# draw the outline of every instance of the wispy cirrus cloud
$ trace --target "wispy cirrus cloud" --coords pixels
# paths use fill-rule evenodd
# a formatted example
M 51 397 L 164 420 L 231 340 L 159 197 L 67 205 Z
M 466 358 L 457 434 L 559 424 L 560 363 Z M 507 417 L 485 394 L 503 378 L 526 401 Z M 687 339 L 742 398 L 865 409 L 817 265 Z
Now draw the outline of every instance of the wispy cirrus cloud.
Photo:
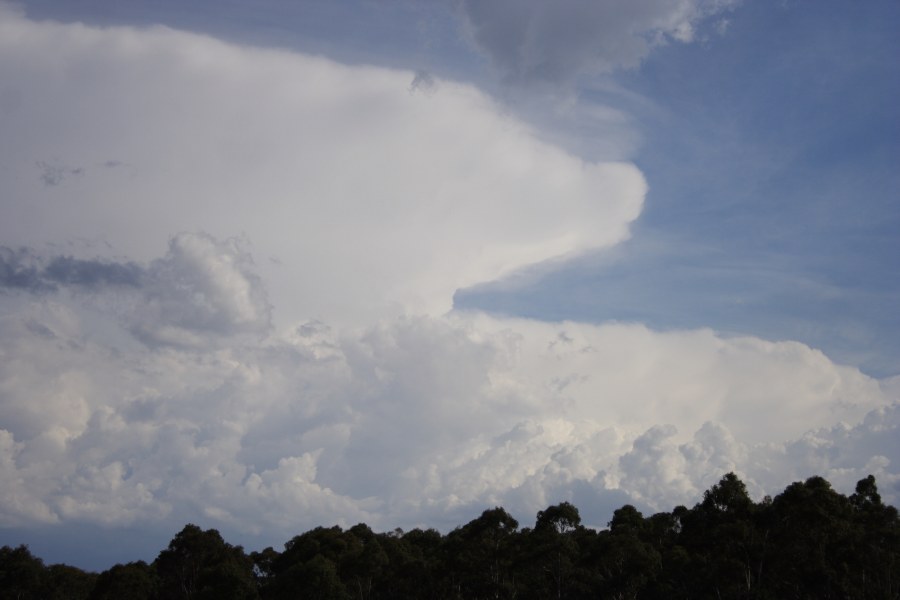
M 568 0 L 550 3 L 533 0 L 483 3 L 476 0 L 464 0 L 460 6 L 471 40 L 491 61 L 505 79 L 512 83 L 571 84 L 579 75 L 593 75 L 637 67 L 653 48 L 673 41 L 690 42 L 696 39 L 698 26 L 709 18 L 726 12 L 738 5 L 741 0 L 680 0 L 675 2 L 663 0 L 611 1 Z

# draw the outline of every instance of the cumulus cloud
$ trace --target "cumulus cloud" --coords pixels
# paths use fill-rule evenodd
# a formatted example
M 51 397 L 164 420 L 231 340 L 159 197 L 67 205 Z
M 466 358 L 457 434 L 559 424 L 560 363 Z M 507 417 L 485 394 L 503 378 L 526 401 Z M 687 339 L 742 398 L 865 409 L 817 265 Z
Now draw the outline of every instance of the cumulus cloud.
M 129 317 L 134 331 L 140 338 L 157 343 L 192 343 L 200 333 L 230 335 L 244 332 L 260 334 L 265 333 L 270 324 L 271 310 L 266 292 L 255 271 L 252 259 L 239 240 L 233 238 L 220 242 L 205 234 L 179 234 L 170 241 L 168 252 L 164 258 L 153 261 L 148 269 L 140 303 L 131 310 Z
M 0 246 L 0 289 L 42 293 L 64 290 L 87 291 L 100 294 L 111 291 L 119 292 L 117 303 L 103 308 L 119 316 L 138 337 L 147 343 L 200 343 L 199 334 L 235 335 L 242 332 L 264 334 L 270 325 L 271 311 L 267 296 L 243 242 L 235 238 L 219 241 L 204 233 L 182 233 L 171 238 L 166 256 L 143 266 L 131 261 L 122 262 L 100 259 L 81 259 L 70 256 L 55 256 L 44 258 L 31 248 L 10 249 Z
M 632 164 L 586 162 L 538 139 L 532 130 L 487 96 L 468 85 L 404 71 L 338 64 L 320 57 L 231 45 L 203 36 L 158 27 L 143 29 L 32 22 L 8 11 L 0 14 L 0 82 L 23 100 L 0 114 L 5 143 L 0 146 L 0 162 L 9 170 L 0 183 L 5 210 L 0 235 L 8 246 L 30 246 L 77 237 L 106 240 L 118 253 L 146 263 L 158 252 L 158 243 L 180 230 L 204 230 L 222 240 L 241 233 L 254 242 L 257 256 L 270 258 L 261 269 L 284 321 L 314 318 L 360 325 L 384 315 L 404 312 L 438 314 L 450 309 L 454 291 L 539 261 L 614 244 L 628 236 L 629 225 L 640 213 L 647 185 Z M 33 177 L 34 163 L 44 156 L 58 157 L 58 164 L 104 165 L 112 155 L 130 166 L 126 169 L 94 169 L 75 184 L 48 189 Z
M 509 81 L 518 83 L 539 82 L 557 83 L 570 81 L 582 74 L 593 74 L 634 67 L 655 47 L 670 41 L 690 42 L 695 39 L 698 25 L 706 19 L 734 7 L 740 0 L 568 0 L 548 3 L 537 0 L 507 0 L 499 2 L 481 2 L 477 0 L 461 0 L 460 6 L 471 39 Z
M 610 510 L 628 501 L 650 510 L 693 501 L 726 470 L 739 471 L 757 497 L 813 473 L 823 473 L 845 487 L 872 471 L 884 484 L 885 498 L 895 499 L 898 411 L 894 391 L 851 368 L 835 365 L 817 351 L 796 343 L 722 337 L 710 331 L 656 332 L 638 325 L 549 323 L 491 317 L 481 314 L 392 318 L 354 333 L 315 322 L 216 345 L 218 326 L 191 330 L 206 344 L 136 343 L 141 334 L 120 317 L 98 329 L 96 319 L 110 319 L 101 293 L 73 305 L 62 295 L 30 295 L 0 319 L 0 424 L 0 465 L 7 483 L 0 498 L 4 524 L 79 521 L 114 525 L 195 519 L 270 539 L 323 523 L 366 522 L 377 528 L 455 525 L 489 505 L 503 504 L 525 519 L 561 498 L 584 503 L 592 524 L 603 526 Z M 178 272 L 170 278 L 191 292 L 170 297 L 190 313 L 198 297 L 240 296 L 249 279 L 230 280 L 237 259 L 230 244 L 201 234 L 175 237 L 166 256 L 150 262 L 147 272 Z M 250 294 L 213 310 L 213 324 L 224 310 L 236 324 L 256 310 Z

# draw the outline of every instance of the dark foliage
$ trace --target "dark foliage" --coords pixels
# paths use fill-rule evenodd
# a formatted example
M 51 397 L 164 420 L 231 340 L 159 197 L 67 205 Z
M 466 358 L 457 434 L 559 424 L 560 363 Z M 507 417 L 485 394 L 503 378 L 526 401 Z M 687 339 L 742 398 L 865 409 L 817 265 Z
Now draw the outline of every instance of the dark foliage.
M 171 541 L 167 549 L 162 551 L 153 563 L 159 581 L 159 596 L 167 600 L 252 600 L 259 597 L 253 572 L 253 565 L 240 546 L 232 546 L 224 541 L 218 531 L 212 529 L 205 531 L 190 523 Z
M 27 546 L 21 545 L 15 548 L 5 546 L 0 549 L 0 600 L 82 600 L 88 598 L 97 580 L 97 574 L 87 573 L 74 567 L 58 564 L 46 566 L 40 558 L 33 556 Z
M 240 546 L 231 546 L 215 531 L 187 525 L 152 564 L 137 562 L 117 565 L 98 575 L 64 565 L 47 566 L 24 546 L 0 548 L 0 600 L 42 598 L 105 600 L 301 599 L 348 600 L 567 598 L 664 599 L 900 599 L 900 520 L 896 508 L 883 504 L 872 475 L 860 481 L 851 497 L 838 494 L 821 476 L 791 484 L 780 495 L 754 503 L 739 478 L 731 472 L 704 494 L 702 501 L 692 508 L 680 507 L 646 517 L 630 504 L 616 510 L 607 529 L 599 532 L 582 526 L 578 509 L 566 501 L 538 512 L 534 528 L 523 528 L 501 507 L 485 510 L 479 517 L 443 536 L 433 529 L 376 533 L 363 523 L 347 529 L 319 527 L 290 539 L 281 553 L 270 547 L 247 555 Z

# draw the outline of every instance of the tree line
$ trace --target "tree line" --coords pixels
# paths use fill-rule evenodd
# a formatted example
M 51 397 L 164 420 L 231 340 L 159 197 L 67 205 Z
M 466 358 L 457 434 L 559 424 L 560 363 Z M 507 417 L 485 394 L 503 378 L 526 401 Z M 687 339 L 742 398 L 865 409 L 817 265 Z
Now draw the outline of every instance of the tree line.
M 318 527 L 289 539 L 280 553 L 271 547 L 248 553 L 240 546 L 228 544 L 216 530 L 187 524 L 151 564 L 141 561 L 119 564 L 99 574 L 60 564 L 47 566 L 25 546 L 0 548 L 0 599 L 166 600 L 395 599 L 570 599 L 593 598 L 630 599 L 656 598 L 675 599 L 900 599 L 900 521 L 897 509 L 882 502 L 873 475 L 861 480 L 850 497 L 838 493 L 820 476 L 791 484 L 780 494 L 754 503 L 737 475 L 729 473 L 703 494 L 703 500 L 690 509 L 682 506 L 646 517 L 630 504 L 616 510 L 606 530 L 597 531 L 582 525 L 577 507 L 565 501 L 538 512 L 534 526 L 524 528 L 500 506 L 485 511 L 477 518 L 444 535 L 432 528 L 377 533 L 362 523 L 345 530 L 340 527 Z

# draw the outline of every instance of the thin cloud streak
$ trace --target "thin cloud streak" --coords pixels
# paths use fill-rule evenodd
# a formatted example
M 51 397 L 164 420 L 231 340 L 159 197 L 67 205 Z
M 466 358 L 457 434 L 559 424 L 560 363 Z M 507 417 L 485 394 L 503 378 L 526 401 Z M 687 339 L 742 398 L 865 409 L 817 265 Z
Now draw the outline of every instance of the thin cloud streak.
M 130 286 L 135 287 L 140 285 L 144 270 L 134 262 L 119 263 L 107 260 L 78 259 L 71 256 L 62 255 L 44 259 L 28 248 L 14 249 L 0 246 L 0 288 L 25 290 L 34 293 L 54 291 L 60 286 L 73 286 L 91 289 L 107 286 Z

